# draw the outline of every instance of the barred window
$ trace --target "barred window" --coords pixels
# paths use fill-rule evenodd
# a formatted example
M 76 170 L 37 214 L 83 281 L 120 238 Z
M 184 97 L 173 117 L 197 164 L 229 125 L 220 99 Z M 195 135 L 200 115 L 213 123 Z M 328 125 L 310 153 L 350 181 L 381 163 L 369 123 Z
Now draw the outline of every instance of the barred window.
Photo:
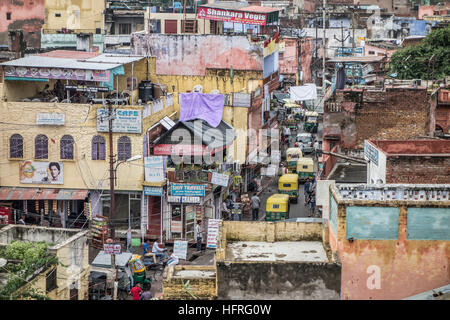
M 35 158 L 38 159 L 47 159 L 48 157 L 48 138 L 44 135 L 38 135 L 35 139 Z
M 94 136 L 92 140 L 92 160 L 105 160 L 105 140 L 102 136 L 96 135 L 98 136 Z
M 10 137 L 10 158 L 23 158 L 23 138 L 22 136 L 18 134 L 15 134 Z
M 118 143 L 118 160 L 126 160 L 130 158 L 131 158 L 131 143 L 130 138 L 126 136 L 123 136 L 119 138 Z
M 61 139 L 60 144 L 60 158 L 63 159 L 72 159 L 74 158 L 73 153 L 74 155 L 73 148 L 74 144 L 74 140 L 72 136 L 68 135 L 64 135 Z

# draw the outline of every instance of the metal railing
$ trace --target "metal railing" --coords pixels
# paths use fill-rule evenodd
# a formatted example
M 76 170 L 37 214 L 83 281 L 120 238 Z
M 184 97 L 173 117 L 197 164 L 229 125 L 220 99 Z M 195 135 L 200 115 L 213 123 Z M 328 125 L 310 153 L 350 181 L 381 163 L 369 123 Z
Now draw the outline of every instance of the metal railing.
M 63 28 L 59 29 L 42 29 L 42 33 L 45 34 L 77 34 L 88 33 L 104 35 L 107 34 L 105 30 L 100 28 L 94 29 L 70 29 Z

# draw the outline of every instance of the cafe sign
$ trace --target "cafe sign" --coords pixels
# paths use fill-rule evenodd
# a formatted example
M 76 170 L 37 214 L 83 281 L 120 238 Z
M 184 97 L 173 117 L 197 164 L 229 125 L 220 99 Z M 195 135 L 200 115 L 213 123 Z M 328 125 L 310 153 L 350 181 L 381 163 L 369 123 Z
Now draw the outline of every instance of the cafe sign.
M 197 14 L 197 19 L 203 19 L 220 21 L 238 23 L 245 24 L 262 25 L 266 25 L 266 14 L 248 12 L 242 11 L 222 9 L 215 8 L 199 7 Z

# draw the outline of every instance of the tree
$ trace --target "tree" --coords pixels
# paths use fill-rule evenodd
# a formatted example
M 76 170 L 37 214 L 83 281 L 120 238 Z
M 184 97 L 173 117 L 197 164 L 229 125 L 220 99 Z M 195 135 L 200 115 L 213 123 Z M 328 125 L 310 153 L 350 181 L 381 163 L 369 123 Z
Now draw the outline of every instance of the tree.
M 390 63 L 390 69 L 392 73 L 396 73 L 398 79 L 440 79 L 450 75 L 450 26 L 448 27 L 434 30 L 424 38 L 420 44 L 404 48 L 394 53 L 391 58 Z

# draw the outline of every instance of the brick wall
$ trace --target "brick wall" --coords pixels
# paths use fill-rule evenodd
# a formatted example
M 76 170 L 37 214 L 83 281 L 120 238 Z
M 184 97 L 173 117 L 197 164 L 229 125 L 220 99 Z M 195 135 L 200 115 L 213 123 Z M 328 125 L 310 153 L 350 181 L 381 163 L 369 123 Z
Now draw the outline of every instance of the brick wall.
M 443 156 L 441 157 L 408 157 L 388 158 L 386 165 L 386 183 L 413 183 L 446 184 L 450 184 L 450 158 Z

